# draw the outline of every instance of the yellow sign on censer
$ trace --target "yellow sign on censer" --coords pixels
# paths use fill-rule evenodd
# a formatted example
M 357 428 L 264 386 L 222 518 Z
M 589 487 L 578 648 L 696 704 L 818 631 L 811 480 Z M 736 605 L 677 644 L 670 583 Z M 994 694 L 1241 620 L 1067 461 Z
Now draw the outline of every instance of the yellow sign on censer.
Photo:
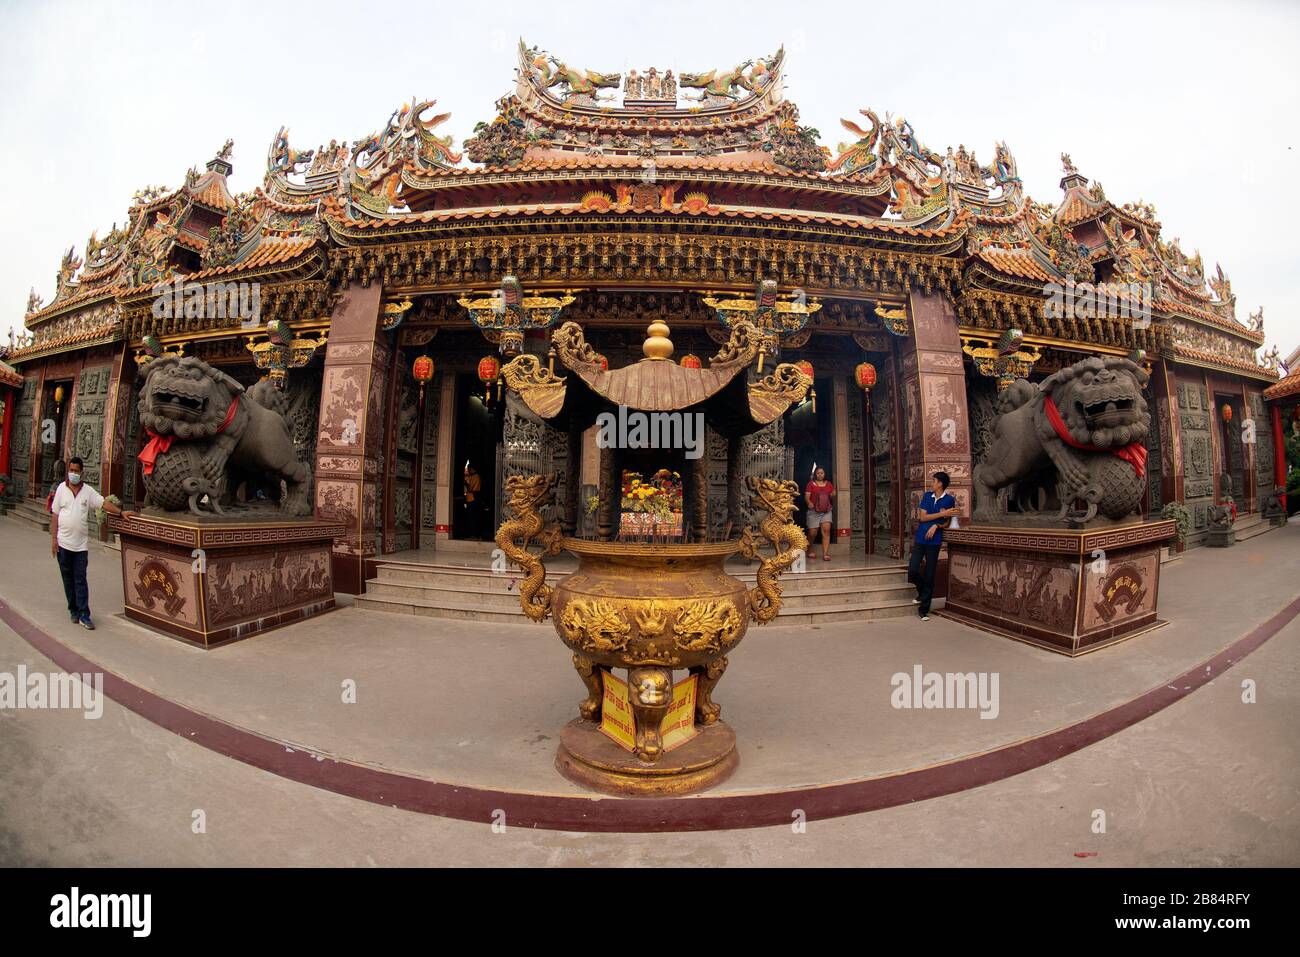
M 635 751 L 634 721 L 630 703 L 627 683 L 609 672 L 603 672 L 602 716 L 599 730 L 628 752 Z M 698 675 L 693 675 L 674 686 L 672 703 L 660 726 L 660 733 L 665 753 L 691 740 L 699 733 L 694 721 Z

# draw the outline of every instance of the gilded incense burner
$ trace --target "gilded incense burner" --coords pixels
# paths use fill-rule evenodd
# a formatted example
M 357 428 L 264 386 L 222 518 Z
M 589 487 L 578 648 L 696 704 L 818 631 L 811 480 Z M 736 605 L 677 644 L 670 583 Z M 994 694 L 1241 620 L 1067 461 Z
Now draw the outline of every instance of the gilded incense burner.
M 506 485 L 514 517 L 500 525 L 495 542 L 526 573 L 520 591 L 521 608 L 534 621 L 552 620 L 560 638 L 573 653 L 573 663 L 588 691 L 575 720 L 563 730 L 556 766 L 568 777 L 596 789 L 619 794 L 677 794 L 704 789 L 726 778 L 737 766 L 734 732 L 719 720 L 721 709 L 711 696 L 751 620 L 763 624 L 777 617 L 781 606 L 779 576 L 808 545 L 803 531 L 790 522 L 798 489 L 795 482 L 750 478 L 754 506 L 768 513 L 757 536 L 749 529 L 736 541 L 679 544 L 597 541 L 562 536 L 557 525 L 546 526 L 538 513 L 556 481 L 553 476 L 512 476 Z M 674 672 L 687 672 L 682 681 L 695 681 L 691 737 L 677 749 L 666 750 L 661 728 L 674 700 Z M 631 715 L 630 752 L 599 731 L 605 706 L 623 683 L 610 677 L 613 668 L 627 669 L 626 697 Z M 544 559 L 564 548 L 579 558 L 579 569 L 553 586 L 547 585 Z M 750 589 L 723 570 L 725 560 L 738 552 L 761 562 L 755 587 Z M 763 544 L 772 547 L 772 556 L 759 554 Z M 542 547 L 538 554 L 527 549 L 534 542 Z

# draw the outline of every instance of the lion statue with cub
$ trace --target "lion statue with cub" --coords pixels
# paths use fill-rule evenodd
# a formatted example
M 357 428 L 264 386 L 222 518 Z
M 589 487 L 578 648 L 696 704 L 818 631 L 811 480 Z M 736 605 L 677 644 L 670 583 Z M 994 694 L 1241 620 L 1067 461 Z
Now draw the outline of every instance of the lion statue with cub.
M 1062 508 L 1056 519 L 1082 525 L 1099 515 L 1117 521 L 1139 509 L 1145 484 L 1147 440 L 1151 420 L 1143 393 L 1148 374 L 1129 358 L 1091 357 L 1059 371 L 1037 384 L 1019 378 L 1000 395 L 992 438 L 985 460 L 973 471 L 977 518 L 991 520 L 997 510 L 998 491 L 1050 464 L 1055 472 L 1057 497 Z
M 232 377 L 196 357 L 163 356 L 150 361 L 145 368 L 138 409 L 140 422 L 149 439 L 139 456 L 145 476 L 146 503 L 167 511 L 188 510 L 201 515 L 204 501 L 215 513 L 223 514 L 242 482 L 270 479 L 273 484 L 286 483 L 279 507 L 290 516 L 310 515 L 310 470 L 297 459 L 286 416 L 288 396 L 267 379 L 247 390 Z

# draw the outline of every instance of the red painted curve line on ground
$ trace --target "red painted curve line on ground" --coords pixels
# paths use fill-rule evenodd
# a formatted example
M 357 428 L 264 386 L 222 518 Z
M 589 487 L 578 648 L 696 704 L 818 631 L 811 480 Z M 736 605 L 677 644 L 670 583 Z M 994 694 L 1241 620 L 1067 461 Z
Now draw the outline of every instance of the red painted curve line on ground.
M 1133 726 L 1192 693 L 1263 644 L 1300 613 L 1298 597 L 1273 616 L 1212 657 L 1150 691 L 1106 711 L 1045 734 L 942 764 L 854 782 L 752 794 L 661 799 L 627 799 L 522 793 L 442 783 L 317 755 L 197 712 L 144 689 L 111 672 L 104 671 L 104 692 L 113 700 L 156 725 L 211 750 L 287 779 L 369 802 L 427 814 L 487 824 L 499 808 L 510 826 L 586 832 L 648 832 L 739 829 L 789 824 L 796 808 L 812 821 L 867 812 L 947 795 L 991 783 L 1047 764 Z M 101 671 L 98 665 L 55 639 L 0 598 L 0 618 L 43 655 L 68 672 Z

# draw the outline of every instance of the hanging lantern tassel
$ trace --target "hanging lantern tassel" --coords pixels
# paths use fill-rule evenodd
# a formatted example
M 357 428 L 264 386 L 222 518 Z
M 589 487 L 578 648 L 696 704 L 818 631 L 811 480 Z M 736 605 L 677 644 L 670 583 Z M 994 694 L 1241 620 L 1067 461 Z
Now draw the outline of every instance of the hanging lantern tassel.
M 811 387 L 809 392 L 811 403 L 811 410 L 814 415 L 816 414 L 816 395 L 815 388 Z

